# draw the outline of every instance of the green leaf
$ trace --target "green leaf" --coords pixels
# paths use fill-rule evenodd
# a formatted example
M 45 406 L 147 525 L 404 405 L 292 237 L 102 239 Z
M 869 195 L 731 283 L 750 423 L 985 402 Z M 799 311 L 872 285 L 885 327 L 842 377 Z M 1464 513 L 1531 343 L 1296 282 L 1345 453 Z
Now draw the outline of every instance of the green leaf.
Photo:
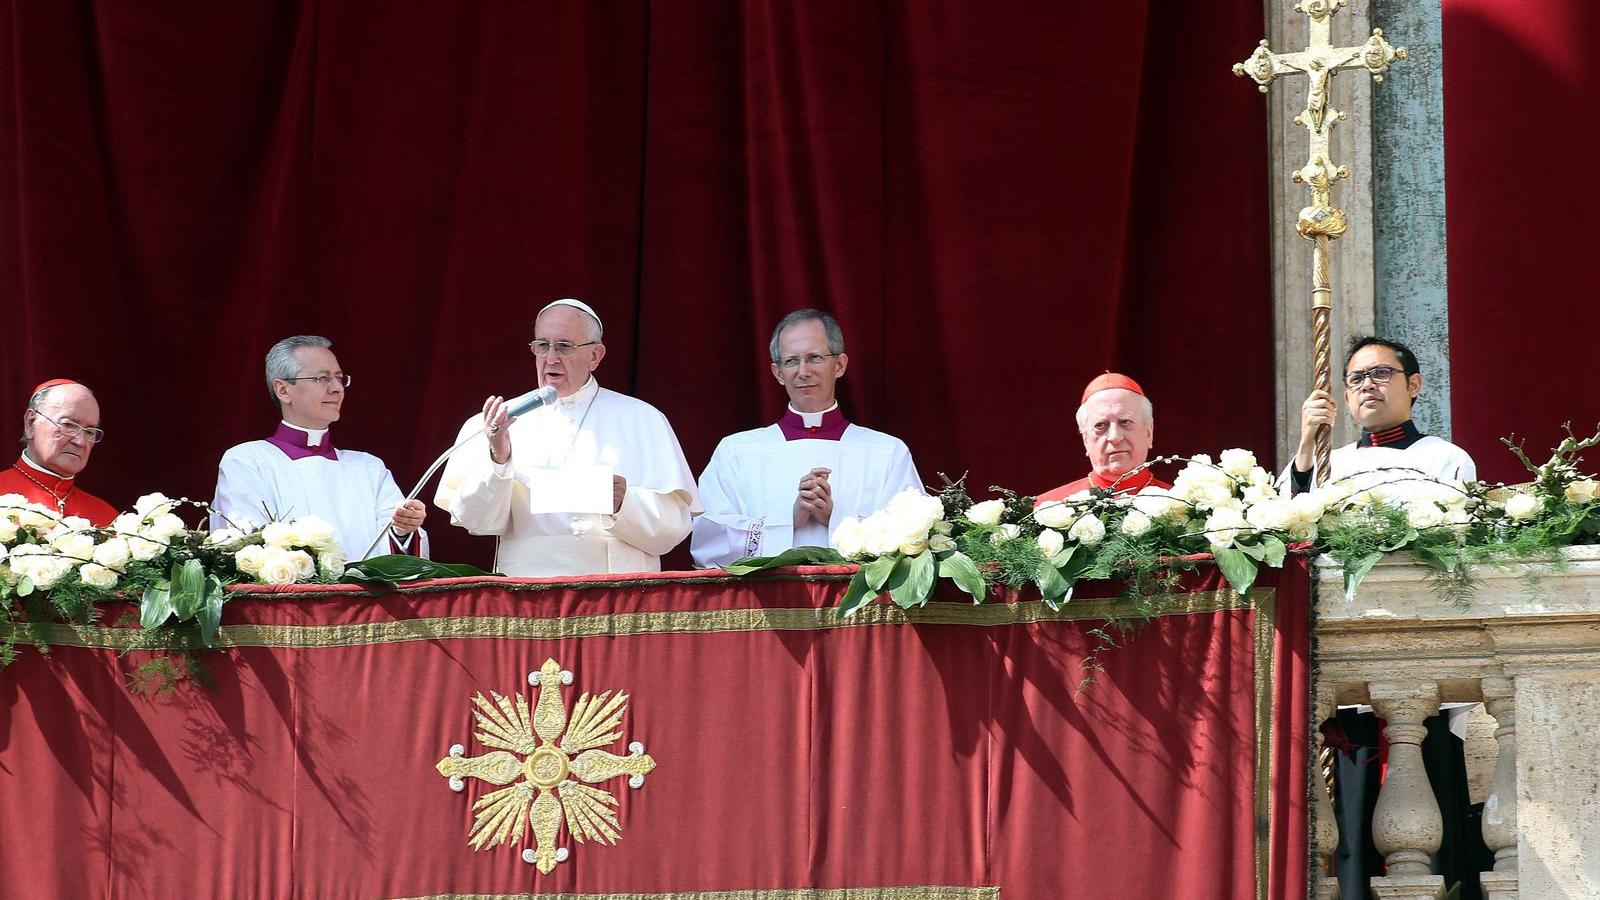
M 170 587 L 168 583 L 159 582 L 148 587 L 141 600 L 140 625 L 147 630 L 152 630 L 164 624 L 174 611 L 170 596 Z
M 199 559 L 190 559 L 184 562 L 175 563 L 172 569 L 169 596 L 170 606 L 180 622 L 193 619 L 205 603 L 206 574 Z
M 18 597 L 27 597 L 34 593 L 35 589 L 35 584 L 29 576 L 24 575 L 19 577 L 15 586 L 15 595 Z
M 349 583 L 384 586 L 393 586 L 398 583 L 440 578 L 483 576 L 489 574 L 478 568 L 464 564 L 448 564 L 405 555 L 392 554 L 371 558 L 346 565 L 341 581 Z
M 1245 553 L 1235 548 L 1221 548 L 1214 553 L 1219 568 L 1226 579 L 1236 592 L 1242 595 L 1247 594 L 1258 574 L 1258 563 Z
M 1375 551 L 1359 558 L 1345 561 L 1345 575 L 1346 601 L 1352 601 L 1359 584 L 1375 564 L 1383 558 L 1383 553 Z
M 1265 565 L 1275 568 L 1281 568 L 1286 555 L 1286 547 L 1282 540 L 1274 535 L 1263 536 L 1261 545 L 1264 549 L 1264 556 L 1259 558 Z
M 1037 585 L 1046 603 L 1053 609 L 1059 609 L 1062 599 L 1072 590 L 1073 583 L 1064 578 L 1059 569 L 1048 560 L 1039 565 L 1035 579 Z
M 1452 574 L 1459 567 L 1459 557 L 1452 548 L 1429 544 L 1419 544 L 1411 548 L 1413 555 L 1421 562 L 1436 570 Z
M 748 557 L 722 567 L 726 571 L 731 574 L 741 576 L 780 567 L 804 565 L 833 565 L 847 562 L 838 552 L 830 548 L 810 546 L 793 547 L 776 555 L 761 557 Z
M 204 601 L 197 613 L 202 646 L 211 647 L 220 622 L 220 617 L 225 598 L 223 586 L 220 580 L 215 576 L 208 576 L 206 584 Z
M 1380 546 L 1380 551 L 1389 552 L 1403 548 L 1416 541 L 1419 535 L 1416 529 L 1408 526 L 1404 533 L 1397 538 Z
M 843 615 L 848 618 L 872 600 L 878 593 L 869 587 L 863 570 L 858 570 L 850 582 L 838 605 Z
M 975 563 L 963 553 L 955 551 L 938 563 L 938 575 L 953 581 L 959 589 L 972 596 L 974 605 L 982 603 L 986 599 L 987 585 Z
M 914 556 L 904 559 L 905 574 L 890 589 L 892 601 L 905 609 L 926 604 L 931 596 L 936 578 L 936 564 L 932 551 L 926 549 Z M 898 565 L 895 572 L 899 573 L 900 568 Z
M 899 554 L 895 553 L 880 557 L 862 566 L 861 572 L 865 575 L 867 586 L 874 592 L 881 592 L 889 579 L 901 558 Z

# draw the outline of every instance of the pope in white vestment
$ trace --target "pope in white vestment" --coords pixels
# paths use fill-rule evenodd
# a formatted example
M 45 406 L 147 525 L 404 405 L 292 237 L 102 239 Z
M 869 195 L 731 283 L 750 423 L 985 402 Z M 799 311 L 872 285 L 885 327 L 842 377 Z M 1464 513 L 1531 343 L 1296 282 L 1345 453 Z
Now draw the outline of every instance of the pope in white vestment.
M 847 367 L 842 332 L 831 316 L 816 310 L 800 310 L 785 317 L 775 329 L 770 346 L 773 374 L 790 396 L 790 406 L 778 423 L 728 436 L 719 443 L 699 482 L 705 512 L 696 519 L 690 549 L 696 566 L 719 567 L 749 556 L 771 556 L 797 546 L 829 546 L 833 528 L 847 516 L 865 517 L 885 507 L 896 494 L 906 489 L 924 490 L 906 443 L 896 437 L 847 422 L 835 400 L 835 383 Z
M 434 503 L 451 514 L 452 522 L 475 534 L 498 536 L 495 570 L 508 575 L 532 577 L 660 571 L 660 557 L 687 537 L 700 504 L 694 481 L 674 431 L 663 414 L 644 401 L 601 387 L 590 373 L 604 354 L 598 315 L 578 300 L 560 300 L 545 307 L 536 319 L 533 348 L 539 367 L 539 385 L 554 385 L 559 395 L 554 403 L 509 421 L 505 400 L 489 397 L 484 412 L 464 422 L 457 441 L 482 433 L 484 440 L 467 443 L 448 463 Z M 609 471 L 621 504 L 609 501 L 603 511 L 564 511 L 550 508 L 539 486 L 591 477 L 595 471 Z

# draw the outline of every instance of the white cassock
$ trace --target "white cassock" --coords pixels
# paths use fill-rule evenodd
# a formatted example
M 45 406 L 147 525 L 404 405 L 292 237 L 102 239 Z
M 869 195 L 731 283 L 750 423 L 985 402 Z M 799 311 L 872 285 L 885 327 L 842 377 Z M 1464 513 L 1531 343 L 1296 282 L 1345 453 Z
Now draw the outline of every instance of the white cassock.
M 313 514 L 329 521 L 348 560 L 361 559 L 380 533 L 387 532 L 395 509 L 405 500 L 383 460 L 364 452 L 332 448 L 326 431 L 307 430 L 283 423 L 270 439 L 247 442 L 230 448 L 221 459 L 211 518 L 211 528 L 258 526 L 270 521 L 287 521 Z M 426 535 L 420 532 L 402 546 L 392 543 L 392 538 L 377 543 L 372 555 L 409 552 L 414 540 L 418 554 L 426 556 Z
M 701 509 L 695 485 L 675 433 L 664 415 L 644 401 L 602 388 L 592 377 L 574 393 L 511 422 L 512 458 L 501 466 L 490 460 L 486 438 L 467 443 L 448 463 L 434 503 L 451 514 L 452 521 L 474 534 L 498 536 L 495 570 L 513 576 L 539 577 L 601 573 L 660 571 L 660 558 L 690 533 L 692 516 Z M 551 469 L 596 467 L 605 466 L 628 481 L 624 500 L 617 514 L 534 512 L 529 484 Z M 462 425 L 458 442 L 484 430 L 481 413 Z
M 835 406 L 821 413 L 800 413 L 790 408 L 780 423 L 727 436 L 720 442 L 699 482 L 705 512 L 695 520 L 691 551 L 696 566 L 718 567 L 749 556 L 771 556 L 797 546 L 829 546 L 833 530 L 846 516 L 864 517 L 885 507 L 896 494 L 908 488 L 924 489 L 906 444 L 896 437 L 846 422 Z M 827 468 L 834 509 L 826 526 L 813 520 L 796 529 L 793 521 L 799 483 L 813 468 Z
M 1433 435 L 1422 435 L 1410 420 L 1378 434 L 1364 434 L 1358 442 L 1333 449 L 1330 455 L 1330 482 L 1343 479 L 1351 491 L 1362 491 L 1383 483 L 1399 479 L 1425 477 L 1459 483 L 1477 480 L 1475 463 L 1466 452 L 1454 444 Z M 1292 493 L 1296 493 L 1291 462 L 1280 483 Z

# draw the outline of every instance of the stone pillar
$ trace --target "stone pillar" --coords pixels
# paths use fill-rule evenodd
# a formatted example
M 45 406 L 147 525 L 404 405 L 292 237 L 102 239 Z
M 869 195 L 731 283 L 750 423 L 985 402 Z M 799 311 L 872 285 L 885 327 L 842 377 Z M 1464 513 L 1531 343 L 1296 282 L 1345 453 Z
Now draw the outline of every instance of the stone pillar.
M 1482 829 L 1485 844 L 1496 854 L 1493 871 L 1480 874 L 1480 882 L 1486 900 L 1518 900 L 1517 854 L 1518 848 L 1514 681 L 1508 677 L 1484 677 L 1481 682 L 1487 708 L 1498 724 L 1495 733 L 1498 751 L 1492 784 L 1484 806 Z
M 1585 670 L 1520 671 L 1515 674 L 1515 708 L 1518 724 L 1514 734 L 1516 763 L 1518 844 L 1517 863 L 1521 896 L 1543 900 L 1592 900 L 1600 895 L 1600 787 L 1600 705 L 1600 670 L 1591 658 Z M 1556 658 L 1551 663 L 1573 665 Z
M 1388 773 L 1378 798 L 1373 820 L 1374 844 L 1385 856 L 1388 875 L 1371 879 L 1373 895 L 1381 900 L 1434 900 L 1443 896 L 1443 876 L 1430 874 L 1430 856 L 1439 849 L 1443 835 L 1442 817 L 1425 771 L 1420 746 L 1426 735 L 1425 719 L 1439 711 L 1438 687 L 1434 682 L 1415 681 L 1399 683 L 1371 683 L 1368 690 L 1376 711 L 1387 721 L 1384 733 L 1389 743 Z

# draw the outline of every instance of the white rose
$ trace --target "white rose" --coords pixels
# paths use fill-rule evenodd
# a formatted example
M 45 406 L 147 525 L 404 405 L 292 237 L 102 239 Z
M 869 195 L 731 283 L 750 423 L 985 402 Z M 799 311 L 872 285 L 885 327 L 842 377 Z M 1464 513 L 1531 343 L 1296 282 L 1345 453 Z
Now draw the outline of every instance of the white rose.
M 57 511 L 33 503 L 29 503 L 18 513 L 17 520 L 20 526 L 33 529 L 37 533 L 42 533 L 53 527 L 61 518 Z
M 994 525 L 998 524 L 1005 507 L 1004 501 L 996 499 L 976 503 L 966 511 L 966 518 L 975 524 Z
M 228 527 L 209 532 L 205 540 L 205 544 L 211 546 L 218 546 L 232 543 L 242 539 L 245 535 L 237 529 Z
M 1275 489 L 1277 481 L 1275 476 L 1271 473 L 1258 465 L 1250 471 L 1248 478 L 1248 483 L 1253 486 L 1271 488 Z
M 295 568 L 296 580 L 308 580 L 316 575 L 316 560 L 311 554 L 303 550 L 288 551 L 287 556 Z
M 268 549 L 262 545 L 253 544 L 242 548 L 234 556 L 236 567 L 242 572 L 253 577 L 258 576 L 268 556 Z
M 1139 492 L 1134 498 L 1133 508 L 1152 520 L 1164 520 L 1178 524 L 1184 524 L 1188 519 L 1188 505 L 1177 499 L 1166 489 L 1152 487 Z
M 320 573 L 325 577 L 332 578 L 341 575 L 348 560 L 341 549 L 335 548 L 317 553 L 317 566 Z
M 1409 505 L 1405 508 L 1409 524 L 1419 530 L 1437 527 L 1446 524 L 1446 515 L 1439 505 L 1433 502 L 1423 502 Z
M 139 533 L 142 522 L 139 516 L 133 513 L 124 513 L 115 517 L 110 526 L 112 530 L 121 535 L 134 535 Z
M 1076 512 L 1072 506 L 1062 501 L 1048 501 L 1034 509 L 1034 520 L 1042 526 L 1049 528 L 1056 529 L 1069 527 L 1072 522 L 1076 517 Z
M 1229 547 L 1242 535 L 1249 533 L 1249 524 L 1242 514 L 1232 509 L 1217 509 L 1207 519 L 1204 526 L 1208 542 L 1216 549 Z
M 903 537 L 901 542 L 897 548 L 901 554 L 909 556 L 918 554 L 928 548 L 928 536 L 924 533 L 920 535 Z
M 862 553 L 864 548 L 864 534 L 860 520 L 854 516 L 849 516 L 842 520 L 834 529 L 831 541 L 833 548 L 846 558 L 856 557 Z
M 1242 490 L 1242 499 L 1246 506 L 1253 505 L 1278 499 L 1280 495 L 1272 485 L 1260 485 L 1251 483 Z
M 1222 470 L 1233 477 L 1243 479 L 1247 478 L 1256 466 L 1256 457 L 1251 451 L 1243 449 L 1228 449 L 1221 452 L 1218 463 Z
M 100 566 L 118 571 L 122 570 L 131 557 L 131 550 L 127 539 L 120 537 L 115 537 L 104 542 L 95 547 L 92 554 L 94 562 Z
M 1505 502 L 1505 513 L 1515 520 L 1524 521 L 1531 519 L 1539 514 L 1543 509 L 1544 501 L 1536 496 L 1524 493 L 1516 493 Z
M 314 515 L 308 515 L 290 523 L 291 542 L 293 546 L 308 547 L 319 549 L 328 549 L 335 544 L 333 526 L 322 518 Z
M 52 547 L 60 554 L 78 561 L 87 561 L 91 559 L 94 551 L 94 539 L 91 534 L 78 532 L 65 534 L 52 541 Z
M 951 537 L 944 534 L 935 534 L 929 539 L 928 546 L 934 553 L 943 553 L 953 551 L 957 549 L 957 542 Z
M 1077 542 L 1086 546 L 1096 546 L 1104 539 L 1106 532 L 1103 522 L 1094 515 L 1083 515 L 1071 527 L 1068 533 L 1068 537 Z
M 1571 503 L 1585 503 L 1594 499 L 1600 484 L 1593 479 L 1582 479 L 1568 484 L 1565 489 L 1565 499 Z
M 1015 524 L 1004 524 L 998 526 L 996 530 L 990 535 L 991 542 L 997 544 L 1020 536 L 1020 526 Z
M 61 524 L 67 529 L 73 531 L 85 531 L 93 529 L 93 523 L 86 518 L 78 516 L 67 516 L 61 520 Z
M 1326 511 L 1322 496 L 1314 492 L 1295 495 L 1291 501 L 1297 519 L 1306 523 L 1314 523 L 1320 520 Z
M 175 501 L 158 492 L 140 496 L 135 502 L 134 509 L 140 519 L 150 519 L 161 515 L 170 513 L 175 506 Z
M 1290 501 L 1275 497 L 1258 503 L 1249 507 L 1245 515 L 1246 521 L 1255 528 L 1261 530 L 1287 532 L 1291 530 L 1297 519 L 1294 507 Z
M 295 535 L 290 523 L 280 521 L 267 524 L 262 531 L 262 536 L 265 543 L 270 546 L 280 548 L 287 548 L 293 546 Z
M 91 562 L 80 566 L 78 570 L 79 578 L 83 583 L 97 588 L 108 589 L 114 587 L 117 582 L 117 572 L 95 563 Z
M 187 528 L 179 517 L 170 513 L 162 513 L 149 520 L 149 524 L 140 532 L 151 537 L 168 540 L 184 532 Z
M 1140 536 L 1149 531 L 1153 523 L 1151 517 L 1136 508 L 1125 514 L 1120 525 L 1120 530 L 1125 534 L 1136 537 Z
M 864 546 L 867 553 L 874 556 L 880 556 L 895 552 L 898 548 L 901 536 L 892 528 L 890 518 L 885 514 L 880 512 L 872 515 L 863 523 L 864 537 Z
M 9 543 L 15 540 L 20 528 L 13 519 L 7 516 L 0 516 L 0 544 Z
M 286 549 L 270 549 L 266 553 L 266 559 L 261 559 L 261 570 L 255 578 L 269 585 L 292 585 L 299 574 L 299 567 Z
M 9 515 L 25 507 L 28 501 L 23 495 L 16 493 L 7 493 L 0 496 L 0 514 Z
M 167 544 L 166 540 L 140 535 L 128 535 L 127 540 L 131 557 L 136 560 L 145 561 L 153 558 L 165 551 Z
M 1039 534 L 1036 540 L 1039 548 L 1046 558 L 1053 558 L 1065 549 L 1065 539 L 1059 531 L 1049 528 L 1045 528 Z

